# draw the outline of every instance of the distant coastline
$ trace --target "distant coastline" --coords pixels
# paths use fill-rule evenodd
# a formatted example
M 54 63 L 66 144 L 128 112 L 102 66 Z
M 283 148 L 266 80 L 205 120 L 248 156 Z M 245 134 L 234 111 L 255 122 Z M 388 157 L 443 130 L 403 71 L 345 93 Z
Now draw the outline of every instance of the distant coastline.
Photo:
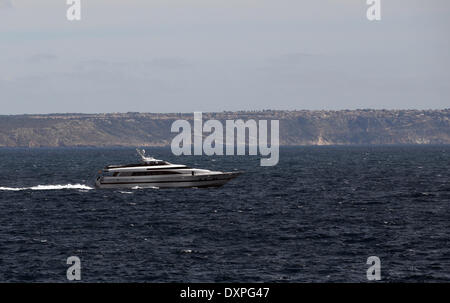
M 450 144 L 450 109 L 434 110 L 378 110 L 365 109 L 361 110 L 318 111 L 300 110 L 294 111 L 274 110 L 203 113 L 203 120 L 214 119 L 220 120 L 235 119 L 269 119 L 280 120 L 280 145 L 289 146 L 327 145 L 434 144 Z M 169 146 L 175 134 L 170 132 L 171 124 L 178 119 L 193 120 L 193 113 L 119 113 L 97 114 L 61 114 L 0 115 L 0 147 L 66 147 L 153 146 Z

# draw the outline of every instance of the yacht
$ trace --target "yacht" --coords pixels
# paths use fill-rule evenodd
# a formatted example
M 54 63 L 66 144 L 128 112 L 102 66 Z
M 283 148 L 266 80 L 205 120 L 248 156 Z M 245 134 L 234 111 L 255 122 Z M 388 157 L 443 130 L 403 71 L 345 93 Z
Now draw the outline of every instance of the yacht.
M 241 172 L 228 172 L 212 171 L 204 169 L 191 168 L 185 165 L 175 164 L 149 157 L 145 155 L 145 150 L 136 149 L 141 158 L 141 163 L 124 165 L 111 165 L 107 166 L 100 172 L 100 176 L 96 177 L 95 186 L 98 188 L 170 188 L 193 187 L 219 187 L 241 174 Z

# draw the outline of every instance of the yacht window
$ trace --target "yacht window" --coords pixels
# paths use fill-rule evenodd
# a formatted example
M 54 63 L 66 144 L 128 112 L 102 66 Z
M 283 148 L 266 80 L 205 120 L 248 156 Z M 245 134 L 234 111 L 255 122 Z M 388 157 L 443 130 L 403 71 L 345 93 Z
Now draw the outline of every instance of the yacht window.
M 121 177 L 128 176 L 132 176 L 132 173 L 130 172 L 120 172 L 119 176 Z
M 165 161 L 153 161 L 149 163 L 146 164 L 149 166 L 158 166 L 169 165 L 169 163 Z
M 175 174 L 179 174 L 178 172 L 168 171 L 145 171 L 141 172 L 133 172 L 132 176 L 143 176 L 160 175 L 166 175 Z

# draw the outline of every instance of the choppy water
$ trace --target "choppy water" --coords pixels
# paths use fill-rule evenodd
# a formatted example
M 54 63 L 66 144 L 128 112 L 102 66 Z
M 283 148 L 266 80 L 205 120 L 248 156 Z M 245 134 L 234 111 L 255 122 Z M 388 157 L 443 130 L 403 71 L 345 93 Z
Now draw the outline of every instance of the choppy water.
M 245 169 L 246 173 L 219 189 L 123 190 L 94 190 L 91 183 L 97 170 L 108 164 L 135 162 L 137 158 L 133 149 L 0 149 L 0 281 L 66 281 L 66 259 L 74 254 L 82 260 L 82 281 L 147 282 L 230 282 L 285 281 L 298 282 L 321 281 L 366 281 L 367 257 L 374 255 L 381 258 L 381 273 L 383 281 L 450 281 L 450 146 L 393 146 L 389 147 L 302 147 L 281 149 L 280 164 L 275 167 L 260 167 L 258 157 L 173 157 L 168 149 L 150 149 L 155 156 L 177 163 L 219 170 Z

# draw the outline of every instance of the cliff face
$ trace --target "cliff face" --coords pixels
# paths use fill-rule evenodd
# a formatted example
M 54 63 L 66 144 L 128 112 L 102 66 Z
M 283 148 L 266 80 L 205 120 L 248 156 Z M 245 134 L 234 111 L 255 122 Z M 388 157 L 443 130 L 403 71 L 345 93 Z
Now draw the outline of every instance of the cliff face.
M 224 120 L 231 119 L 280 120 L 280 145 L 334 145 L 367 144 L 450 144 L 450 109 L 429 111 L 409 110 L 357 110 L 335 111 L 275 111 L 203 113 L 203 121 L 210 119 Z M 178 119 L 193 120 L 193 114 L 170 114 L 127 113 L 123 114 L 68 114 L 34 115 L 0 116 L 0 147 L 45 147 L 68 146 L 161 146 L 168 145 L 176 134 L 170 132 L 171 124 Z

